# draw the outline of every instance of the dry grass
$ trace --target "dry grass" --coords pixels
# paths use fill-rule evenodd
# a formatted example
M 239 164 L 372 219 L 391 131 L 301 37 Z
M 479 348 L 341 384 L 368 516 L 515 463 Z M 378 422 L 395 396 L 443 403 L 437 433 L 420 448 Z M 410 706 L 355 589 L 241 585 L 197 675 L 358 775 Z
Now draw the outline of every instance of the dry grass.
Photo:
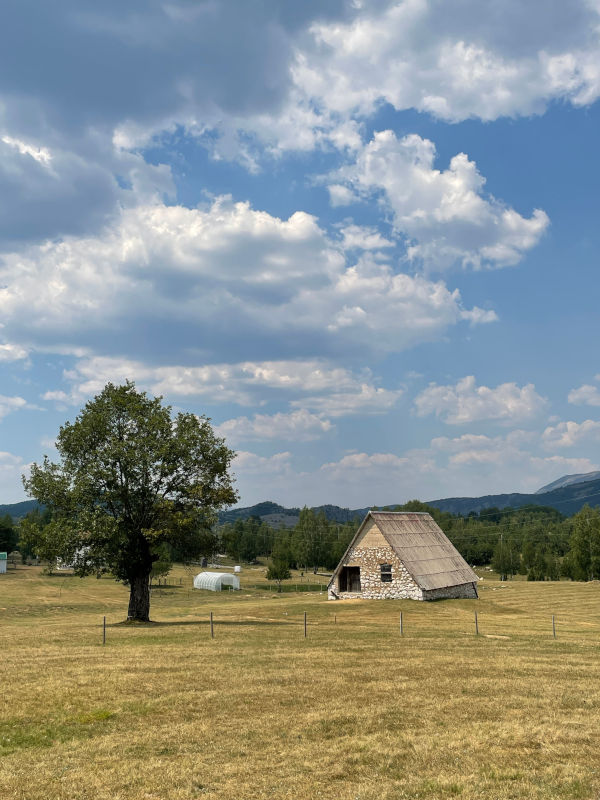
M 0 798 L 59 800 L 231 798 L 334 798 L 340 800 L 415 798 L 596 798 L 600 796 L 600 584 L 483 582 L 480 601 L 446 601 L 427 605 L 406 601 L 327 602 L 325 595 L 274 595 L 260 590 L 233 594 L 189 592 L 190 573 L 176 572 L 186 582 L 153 597 L 153 617 L 162 624 L 134 627 L 117 625 L 125 613 L 127 590 L 106 578 L 45 577 L 35 568 L 23 568 L 2 577 L 0 584 L 0 636 L 3 701 L 0 713 Z M 109 623 L 106 648 L 100 643 L 103 614 Z M 215 639 L 209 639 L 208 611 L 215 612 Z M 481 636 L 474 636 L 473 611 L 478 608 Z M 398 611 L 404 611 L 405 635 L 399 638 Z M 557 614 L 557 641 L 552 638 L 551 613 Z M 303 639 L 303 611 L 309 619 L 308 639 Z

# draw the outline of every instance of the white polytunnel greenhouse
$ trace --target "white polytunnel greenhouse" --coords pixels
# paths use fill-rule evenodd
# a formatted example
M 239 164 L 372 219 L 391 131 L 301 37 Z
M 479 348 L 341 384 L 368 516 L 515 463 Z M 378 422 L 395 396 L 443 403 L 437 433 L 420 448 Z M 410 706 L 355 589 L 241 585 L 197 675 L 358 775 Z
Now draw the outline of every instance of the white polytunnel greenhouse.
M 193 584 L 195 589 L 202 589 L 214 591 L 220 591 L 231 586 L 234 590 L 240 590 L 240 580 L 236 575 L 229 573 L 224 573 L 202 572 L 195 576 Z

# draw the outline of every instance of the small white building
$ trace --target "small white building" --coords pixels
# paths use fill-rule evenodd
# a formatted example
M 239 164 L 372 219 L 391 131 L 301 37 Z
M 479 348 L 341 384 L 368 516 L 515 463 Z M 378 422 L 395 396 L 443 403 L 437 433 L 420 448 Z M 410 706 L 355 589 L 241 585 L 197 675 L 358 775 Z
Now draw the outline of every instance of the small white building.
M 229 573 L 203 572 L 195 576 L 193 583 L 195 589 L 201 589 L 213 591 L 220 591 L 231 586 L 235 591 L 240 589 L 240 580 L 236 575 Z

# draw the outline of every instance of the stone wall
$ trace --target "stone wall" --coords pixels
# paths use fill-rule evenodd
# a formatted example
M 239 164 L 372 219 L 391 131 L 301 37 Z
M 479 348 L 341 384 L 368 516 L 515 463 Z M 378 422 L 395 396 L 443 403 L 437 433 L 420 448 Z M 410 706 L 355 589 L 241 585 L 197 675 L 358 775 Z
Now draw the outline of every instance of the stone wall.
M 386 546 L 376 547 L 355 547 L 350 550 L 328 586 L 328 599 L 384 599 L 389 598 L 423 600 L 454 599 L 464 598 L 469 599 L 476 599 L 478 595 L 475 583 L 469 583 L 432 590 L 422 590 L 415 582 L 391 547 Z M 339 573 L 342 566 L 360 566 L 361 592 L 339 592 Z M 392 582 L 381 582 L 380 564 L 390 564 L 392 568 Z
M 390 546 L 381 546 L 368 548 L 356 547 L 351 549 L 340 566 L 360 566 L 361 593 L 339 592 L 339 568 L 330 583 L 328 593 L 328 599 L 349 599 L 358 598 L 369 599 L 406 598 L 418 600 L 424 599 L 422 592 Z M 390 564 L 392 568 L 392 582 L 381 582 L 380 564 Z
M 478 595 L 475 583 L 469 583 L 432 590 L 423 590 L 423 600 L 452 599 L 464 598 L 469 599 L 477 599 Z

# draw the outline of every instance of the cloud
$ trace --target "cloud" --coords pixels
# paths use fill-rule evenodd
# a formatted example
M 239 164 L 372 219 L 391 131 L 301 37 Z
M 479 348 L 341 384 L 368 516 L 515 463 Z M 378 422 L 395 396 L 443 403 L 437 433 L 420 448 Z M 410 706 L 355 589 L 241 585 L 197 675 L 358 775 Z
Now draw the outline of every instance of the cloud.
M 354 371 L 317 359 L 311 360 L 242 362 L 233 364 L 223 363 L 200 366 L 178 365 L 158 366 L 130 359 L 105 357 L 90 357 L 77 360 L 73 368 L 65 371 L 64 378 L 69 384 L 68 391 L 60 389 L 45 392 L 42 399 L 60 404 L 80 404 L 101 390 L 107 382 L 121 383 L 131 379 L 141 387 L 153 393 L 176 399 L 193 397 L 220 404 L 233 402 L 242 405 L 263 404 L 268 397 L 283 398 L 286 402 L 291 395 L 299 398 L 304 394 L 319 393 L 314 397 L 308 397 L 310 406 L 322 395 L 333 397 L 332 405 L 345 401 L 335 399 L 342 391 L 349 404 L 371 403 L 377 406 L 391 405 L 398 393 L 372 387 L 365 381 L 373 379 L 369 370 Z
M 5 256 L 0 267 L 0 308 L 10 340 L 42 348 L 94 348 L 101 336 L 104 348 L 122 349 L 122 342 L 145 351 L 172 353 L 172 341 L 183 342 L 184 349 L 202 349 L 205 362 L 260 356 L 295 358 L 346 352 L 349 344 L 362 353 L 399 352 L 420 342 L 435 340 L 460 321 L 476 324 L 496 320 L 495 312 L 464 308 L 458 290 L 450 291 L 443 282 L 394 271 L 392 266 L 365 255 L 349 263 L 334 241 L 328 238 L 313 216 L 300 211 L 283 220 L 223 196 L 204 209 L 157 205 L 125 209 L 118 223 L 108 228 L 101 237 L 69 238 Z
M 597 469 L 595 463 L 586 458 L 568 458 L 558 455 L 540 456 L 535 453 L 541 438 L 535 433 L 516 430 L 504 436 L 490 437 L 482 435 L 466 434 L 456 438 L 439 437 L 431 441 L 431 453 L 436 454 L 440 487 L 444 487 L 446 496 L 451 493 L 469 496 L 486 493 L 515 492 L 533 492 L 542 485 L 564 474 L 589 472 Z
M 23 498 L 23 490 L 21 484 L 21 477 L 28 468 L 21 457 L 5 451 L 0 451 L 0 495 L 3 503 L 20 502 Z
M 357 390 L 328 393 L 321 396 L 304 397 L 291 402 L 291 406 L 302 406 L 330 417 L 339 417 L 356 414 L 378 414 L 387 412 L 396 404 L 403 393 L 403 390 L 390 390 L 364 383 Z
M 57 452 L 56 442 L 56 438 L 51 436 L 43 436 L 40 441 L 40 445 L 47 450 Z
M 537 208 L 529 220 L 484 192 L 485 179 L 480 175 L 475 164 L 463 152 L 452 158 L 448 169 L 442 171 L 434 167 L 435 147 L 432 142 L 413 133 L 398 139 L 392 130 L 375 133 L 373 139 L 360 151 L 354 164 L 342 168 L 333 174 L 333 180 L 344 179 L 355 194 L 369 197 L 381 191 L 393 214 L 395 228 L 409 238 L 408 257 L 432 270 L 446 269 L 456 263 L 474 268 L 507 266 L 517 264 L 527 251 L 536 245 L 549 223 L 547 215 Z
M 572 447 L 579 444 L 590 443 L 597 443 L 600 439 L 600 422 L 594 421 L 588 419 L 581 423 L 577 423 L 573 421 L 560 422 L 557 426 L 548 426 L 544 431 L 542 437 L 545 445 L 550 448 L 555 447 Z
M 370 114 L 384 101 L 399 110 L 413 108 L 453 122 L 474 117 L 484 120 L 543 112 L 548 103 L 559 98 L 580 107 L 594 101 L 600 93 L 600 70 L 598 66 L 599 10 L 594 4 L 579 0 L 566 6 L 557 0 L 522 3 L 510 0 L 492 7 L 473 0 L 452 4 L 441 0 L 410 0 L 363 5 L 352 21 L 314 23 L 312 27 L 314 47 L 298 55 L 294 72 L 296 84 L 331 115 Z
M 300 409 L 287 413 L 278 413 L 271 415 L 256 414 L 251 418 L 244 416 L 228 420 L 217 426 L 214 431 L 229 442 L 250 441 L 254 440 L 264 441 L 273 439 L 287 441 L 309 441 L 318 439 L 333 429 L 332 423 L 328 420 L 313 414 L 304 409 Z
M 2 395 L 0 395 L 0 419 L 12 412 L 27 407 L 28 404 L 24 398 L 17 396 L 10 397 Z
M 571 390 L 568 395 L 568 402 L 577 405 L 588 405 L 596 407 L 600 406 L 600 390 L 596 386 L 585 384 L 575 389 Z
M 218 158 L 236 158 L 255 170 L 263 160 L 290 150 L 310 151 L 320 146 L 348 153 L 361 147 L 360 123 L 385 102 L 397 109 L 413 108 L 450 121 L 541 113 L 551 101 L 564 100 L 578 106 L 592 104 L 600 92 L 598 57 L 598 8 L 583 0 L 523 3 L 511 0 L 491 9 L 475 0 L 455 4 L 433 0 L 357 3 L 335 0 L 295 4 L 271 2 L 190 3 L 184 0 L 118 3 L 67 0 L 61 4 L 37 9 L 34 21 L 26 4 L 14 4 L 5 12 L 0 40 L 0 136 L 6 168 L 0 169 L 0 184 L 10 185 L 17 203 L 2 210 L 16 227 L 4 231 L 11 238 L 53 236 L 92 230 L 118 210 L 125 186 L 136 178 L 132 160 L 139 149 L 183 134 L 193 136 Z M 347 187 L 330 187 L 332 203 L 347 203 L 352 199 Z M 27 215 L 28 204 L 45 212 Z M 21 36 L 34 26 L 39 35 Z
M 26 359 L 28 356 L 28 351 L 23 347 L 15 344 L 5 343 L 0 345 L 0 362 L 11 362 Z
M 258 502 L 268 497 L 289 505 L 296 505 L 300 502 L 315 505 L 331 502 L 351 508 L 373 505 L 402 503 L 415 497 L 425 501 L 446 497 L 460 497 L 513 492 L 533 493 L 541 486 L 565 474 L 590 472 L 599 469 L 593 461 L 583 457 L 569 458 L 554 454 L 537 455 L 536 449 L 541 442 L 539 434 L 515 429 L 502 437 L 467 434 L 455 438 L 441 437 L 432 440 L 428 447 L 400 452 L 350 452 L 335 460 L 327 461 L 315 470 L 299 472 L 289 454 L 277 454 L 272 462 L 269 458 L 246 453 L 248 471 L 239 470 L 239 481 L 246 503 Z
M 116 177 L 131 181 L 131 175 L 116 163 L 125 150 L 134 150 L 161 134 L 184 128 L 209 144 L 218 143 L 218 155 L 227 155 L 228 148 L 239 156 L 252 128 L 261 129 L 265 116 L 276 115 L 281 139 L 297 134 L 302 127 L 313 140 L 312 123 L 298 124 L 307 113 L 295 102 L 285 115 L 281 110 L 295 90 L 290 69 L 294 56 L 294 43 L 316 19 L 343 19 L 349 14 L 346 0 L 306 1 L 293 12 L 272 1 L 252 7 L 242 0 L 222 4 L 206 2 L 193 5 L 184 0 L 119 3 L 112 0 L 99 5 L 88 0 L 67 0 L 58 6 L 36 9 L 35 19 L 25 5 L 15 4 L 5 11 L 0 41 L 0 142 L 22 158 L 0 174 L 16 187 L 23 177 L 23 189 L 13 215 L 18 233 L 27 220 L 26 200 L 36 201 L 49 219 L 37 223 L 49 227 L 51 220 L 67 232 L 71 209 L 71 230 L 89 226 L 117 208 L 119 192 Z M 352 128 L 349 120 L 330 139 L 341 138 L 343 128 Z
M 101 228 L 116 212 L 120 191 L 116 180 L 109 170 L 89 162 L 81 156 L 71 153 L 56 152 L 51 155 L 48 149 L 38 144 L 31 144 L 6 136 L 0 136 L 0 246 L 5 250 L 26 243 L 68 234 L 80 235 Z
M 340 232 L 342 235 L 342 248 L 345 250 L 355 249 L 366 250 L 376 250 L 382 248 L 394 247 L 394 243 L 386 239 L 381 234 L 376 228 L 351 224 L 340 227 Z
M 353 193 L 348 187 L 341 184 L 329 184 L 327 187 L 330 197 L 330 203 L 332 207 L 344 206 L 349 205 L 359 200 L 358 196 Z
M 448 424 L 454 425 L 471 423 L 476 421 L 489 420 L 511 423 L 533 418 L 544 409 L 546 402 L 536 391 L 532 383 L 519 388 L 515 383 L 505 383 L 493 388 L 477 386 L 474 376 L 466 376 L 453 385 L 438 385 L 433 383 L 415 398 L 415 405 L 417 416 L 422 417 L 434 414 Z
M 0 199 L 0 239 L 5 248 L 66 236 L 90 236 L 117 218 L 120 210 L 168 195 L 173 200 L 175 182 L 167 165 L 146 162 L 142 148 L 149 146 L 156 152 L 191 136 L 218 158 L 237 159 L 254 171 L 287 151 L 325 149 L 347 155 L 364 152 L 362 134 L 364 119 L 386 102 L 399 109 L 413 108 L 452 120 L 538 113 L 553 99 L 565 99 L 579 106 L 591 103 L 599 95 L 598 10 L 582 0 L 570 4 L 566 15 L 563 3 L 523 4 L 510 0 L 499 13 L 470 0 L 451 11 L 437 0 L 410 0 L 400 3 L 303 2 L 295 12 L 271 1 L 252 7 L 246 2 L 188 4 L 187 0 L 126 4 L 68 0 L 57 8 L 39 10 L 33 23 L 24 4 L 14 4 L 4 17 L 0 49 Z M 432 178 L 430 204 L 419 221 L 416 209 L 404 215 L 399 193 L 387 186 L 399 229 L 412 240 L 411 257 L 440 267 L 450 262 L 497 266 L 514 263 L 537 242 L 548 221 L 539 209 L 528 219 L 493 199 L 480 197 L 479 210 L 470 208 L 482 181 L 473 163 L 461 154 L 443 171 L 421 170 Z M 332 205 L 354 203 L 355 190 L 341 179 L 329 187 Z M 425 188 L 409 158 L 402 174 L 412 173 L 413 199 Z M 44 35 L 25 37 L 16 34 L 33 26 Z M 454 204 L 459 218 L 451 222 L 443 216 Z
M 268 474 L 284 475 L 290 473 L 290 465 L 291 453 L 286 451 L 277 453 L 271 456 L 265 457 L 246 451 L 238 451 L 233 461 L 233 468 L 237 476 L 256 474 L 262 476 Z

